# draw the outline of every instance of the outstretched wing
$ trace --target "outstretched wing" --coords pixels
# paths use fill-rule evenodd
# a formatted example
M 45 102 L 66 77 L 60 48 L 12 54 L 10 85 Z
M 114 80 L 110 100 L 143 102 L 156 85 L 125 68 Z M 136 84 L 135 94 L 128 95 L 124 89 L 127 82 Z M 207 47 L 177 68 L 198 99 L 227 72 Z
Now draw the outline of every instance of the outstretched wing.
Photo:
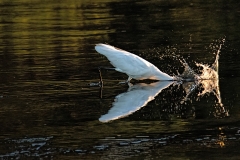
M 148 72 L 150 66 L 152 66 L 152 64 L 151 63 L 136 55 L 131 53 L 114 47 L 109 45 L 103 44 L 97 44 L 95 47 L 96 51 L 105 56 L 106 56 L 113 66 L 116 67 L 116 70 L 127 74 L 130 75 L 139 75 L 144 74 Z

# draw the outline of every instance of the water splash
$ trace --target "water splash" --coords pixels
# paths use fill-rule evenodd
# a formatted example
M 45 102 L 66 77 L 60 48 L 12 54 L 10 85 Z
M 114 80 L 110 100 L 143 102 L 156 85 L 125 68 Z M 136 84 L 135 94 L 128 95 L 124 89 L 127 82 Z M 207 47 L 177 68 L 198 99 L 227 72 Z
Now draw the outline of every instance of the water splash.
M 214 52 L 212 53 L 216 55 L 214 63 L 211 66 L 209 65 L 196 62 L 195 63 L 198 68 L 199 68 L 198 72 L 200 72 L 200 74 L 196 73 L 189 65 L 183 57 L 173 54 L 171 57 L 176 60 L 176 59 L 181 63 L 184 68 L 184 70 L 181 74 L 175 75 L 176 79 L 179 79 L 184 81 L 188 81 L 205 80 L 209 80 L 218 79 L 219 58 L 219 56 L 223 43 L 224 45 L 225 39 L 222 39 L 218 41 L 219 44 L 214 45 L 212 44 L 210 45 L 213 51 Z M 217 50 L 215 49 L 218 48 Z M 164 57 L 166 56 L 165 54 Z M 169 58 L 169 55 L 168 56 Z
M 178 77 L 176 78 L 179 79 L 183 81 L 193 81 L 201 79 L 197 73 L 195 73 L 195 72 L 188 64 L 185 60 L 186 59 L 181 60 L 180 58 L 179 60 L 182 64 L 184 66 L 184 70 L 182 74 L 178 74 L 178 75 L 174 77 Z
M 190 94 L 200 85 L 202 90 L 197 94 L 199 98 L 204 96 L 204 95 L 213 93 L 216 97 L 217 98 L 217 102 L 215 114 L 214 116 L 216 117 L 229 116 L 229 114 L 227 110 L 225 110 L 224 106 L 223 106 L 220 93 L 219 82 L 219 76 L 218 72 L 219 68 L 219 55 L 223 44 L 224 44 L 225 40 L 224 38 L 222 39 L 217 41 L 218 44 L 213 45 L 212 43 L 211 46 L 214 50 L 214 53 L 216 56 L 214 63 L 212 65 L 208 65 L 200 63 L 195 62 L 196 66 L 200 68 L 199 69 L 200 74 L 197 74 L 188 64 L 183 58 L 183 60 L 179 59 L 179 60 L 182 64 L 184 66 L 184 70 L 183 73 L 176 76 L 177 78 L 182 80 L 183 81 L 190 81 L 182 85 L 186 93 L 186 95 L 183 99 L 181 103 L 183 103 L 187 101 Z

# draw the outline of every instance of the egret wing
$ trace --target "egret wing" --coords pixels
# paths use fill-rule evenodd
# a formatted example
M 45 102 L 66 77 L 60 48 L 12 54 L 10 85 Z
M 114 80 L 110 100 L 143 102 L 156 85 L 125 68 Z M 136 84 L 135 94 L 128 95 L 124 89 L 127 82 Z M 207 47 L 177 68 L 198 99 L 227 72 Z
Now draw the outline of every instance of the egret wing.
M 115 67 L 117 71 L 125 73 L 132 78 L 138 79 L 147 78 L 149 77 L 147 76 L 150 71 L 151 74 L 153 64 L 152 64 L 140 57 L 136 55 L 131 53 L 114 47 L 109 45 L 103 44 L 97 44 L 95 47 L 96 51 L 105 56 L 106 56 L 113 66 Z
M 107 56 L 107 57 L 110 61 L 113 66 L 117 68 L 115 69 L 121 72 L 126 73 L 129 75 L 135 75 L 135 74 L 139 75 L 144 74 L 149 71 L 149 68 L 152 64 L 141 58 L 136 55 L 129 53 L 123 53 L 119 52 L 121 53 L 117 53 L 110 55 L 112 56 Z

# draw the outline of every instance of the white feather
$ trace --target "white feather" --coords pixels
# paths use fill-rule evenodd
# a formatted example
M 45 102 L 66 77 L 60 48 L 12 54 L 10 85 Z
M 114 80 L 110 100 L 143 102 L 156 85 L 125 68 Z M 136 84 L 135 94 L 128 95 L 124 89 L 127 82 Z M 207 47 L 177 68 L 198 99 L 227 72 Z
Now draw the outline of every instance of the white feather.
M 139 80 L 145 79 L 164 80 L 174 80 L 174 78 L 165 73 L 161 71 L 151 63 L 140 57 L 136 55 L 131 53 L 114 47 L 106 44 L 97 44 L 95 47 L 96 51 L 103 55 L 107 57 L 110 62 L 115 68 L 115 70 L 120 72 L 125 73 L 131 78 Z

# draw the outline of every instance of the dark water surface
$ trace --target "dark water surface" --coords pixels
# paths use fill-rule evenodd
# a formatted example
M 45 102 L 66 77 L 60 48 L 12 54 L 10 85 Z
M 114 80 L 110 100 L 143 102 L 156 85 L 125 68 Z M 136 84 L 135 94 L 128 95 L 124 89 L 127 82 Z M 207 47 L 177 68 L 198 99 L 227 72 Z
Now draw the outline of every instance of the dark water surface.
M 0 159 L 16 158 L 77 159 L 224 159 L 239 159 L 240 125 L 240 102 L 239 98 L 240 90 L 240 67 L 239 62 L 240 38 L 240 5 L 238 1 L 213 1 L 203 2 L 198 0 L 192 1 L 121 1 L 117 0 L 75 1 L 42 1 L 18 0 L 8 1 L 0 0 L 0 103 Z M 198 72 L 195 62 L 210 65 L 214 62 L 216 51 L 224 37 L 225 42 L 220 51 L 219 68 L 219 79 L 213 83 L 208 82 L 194 83 L 171 84 L 165 88 L 160 88 L 163 83 L 151 84 L 143 82 L 133 81 L 135 92 L 128 92 L 128 85 L 119 85 L 118 82 L 126 80 L 128 76 L 119 72 L 102 70 L 103 83 L 103 88 L 89 85 L 99 82 L 98 66 L 111 66 L 107 59 L 96 52 L 94 48 L 96 43 L 107 43 L 134 53 L 141 56 L 154 64 L 163 71 L 171 75 L 176 74 L 183 71 L 183 67 L 178 58 L 169 58 L 173 55 L 178 55 L 186 60 L 190 66 Z M 158 92 L 152 101 L 146 102 L 145 106 L 138 107 L 125 117 L 105 123 L 99 121 L 100 117 L 108 113 L 117 95 L 135 94 L 134 101 L 140 102 L 136 93 L 149 95 L 148 88 Z M 133 101 L 128 102 L 122 107 L 131 110 Z

